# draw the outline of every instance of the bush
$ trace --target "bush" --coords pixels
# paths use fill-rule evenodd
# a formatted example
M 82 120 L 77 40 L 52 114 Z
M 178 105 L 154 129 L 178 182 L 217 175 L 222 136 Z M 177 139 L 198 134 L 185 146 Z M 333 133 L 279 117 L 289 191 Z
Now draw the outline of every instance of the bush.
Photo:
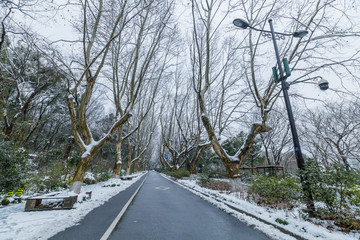
M 226 172 L 222 171 L 211 171 L 208 175 L 209 178 L 227 178 L 228 176 Z
M 86 172 L 84 177 L 83 182 L 84 183 L 88 185 L 95 184 L 96 182 L 96 180 L 94 174 L 90 172 Z
M 1 203 L 2 205 L 6 205 L 10 204 L 10 203 L 9 199 L 5 199 L 7 198 L 3 199 Z
M 43 192 L 56 191 L 61 189 L 66 188 L 69 186 L 69 181 L 65 179 L 62 175 L 62 170 L 63 170 L 62 166 L 59 162 L 58 164 L 54 164 L 50 169 L 43 169 L 39 172 L 31 174 L 33 175 L 28 180 L 26 188 L 32 190 L 30 191 L 39 192 Z
M 360 231 L 360 221 L 358 218 L 359 214 L 357 210 L 360 205 L 360 201 L 359 174 L 355 171 L 346 169 L 344 165 L 340 163 L 333 163 L 326 169 L 310 158 L 306 163 L 304 174 L 310 186 L 314 200 L 319 203 L 315 212 L 317 217 L 324 220 L 334 220 L 334 224 L 339 227 L 340 227 L 341 231 L 349 232 L 352 230 Z
M 334 222 L 335 225 L 343 229 L 343 231 L 349 232 L 351 230 L 356 230 L 356 231 L 360 230 L 360 220 L 355 218 L 356 217 L 350 217 L 346 218 L 342 217 L 338 217 Z
M 310 185 L 314 200 L 323 203 L 327 211 L 321 211 L 326 212 L 331 215 L 335 215 L 348 213 L 352 206 L 360 207 L 360 190 L 357 186 L 359 185 L 359 176 L 355 171 L 347 170 L 343 164 L 337 163 L 332 164 L 326 169 L 319 165 L 316 161 L 309 159 L 306 164 L 304 173 L 307 177 L 307 180 Z
M 10 141 L 0 141 L 0 191 L 6 191 L 10 189 L 14 189 L 20 186 L 23 186 L 25 181 L 27 177 L 28 167 L 28 155 L 25 149 L 20 147 L 16 144 Z
M 279 218 L 278 217 L 275 221 L 283 225 L 288 225 L 289 223 L 285 220 L 283 220 Z
M 264 204 L 275 207 L 276 206 L 284 205 L 290 208 L 294 206 L 301 197 L 301 187 L 298 181 L 291 178 L 287 178 L 283 179 L 272 177 L 257 176 L 254 180 L 250 181 L 249 194 L 258 204 Z
M 98 174 L 97 175 L 97 182 L 101 182 L 109 180 L 112 176 L 113 175 L 108 172 L 102 172 Z
M 67 184 L 61 179 L 54 176 L 48 175 L 50 176 L 38 175 L 34 174 L 30 179 L 28 183 L 28 187 L 27 188 L 33 190 L 31 191 L 40 192 L 44 192 L 55 191 L 67 187 Z
M 188 177 L 190 176 L 190 172 L 186 169 L 184 168 L 180 168 L 176 170 L 168 173 L 168 175 L 175 178 L 180 179 L 184 177 Z

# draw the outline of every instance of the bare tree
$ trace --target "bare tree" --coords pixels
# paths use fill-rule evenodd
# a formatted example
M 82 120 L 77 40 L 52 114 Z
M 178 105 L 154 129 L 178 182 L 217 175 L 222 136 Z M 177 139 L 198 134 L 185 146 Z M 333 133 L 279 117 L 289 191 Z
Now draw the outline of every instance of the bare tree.
M 159 118 L 156 117 L 154 109 L 153 108 L 151 113 L 148 117 L 143 123 L 140 127 L 138 131 L 133 135 L 134 137 L 132 140 L 132 147 L 131 151 L 128 151 L 128 157 L 126 174 L 130 174 L 131 168 L 134 163 L 142 162 L 146 162 L 145 158 L 150 155 L 152 151 L 149 147 L 152 141 L 153 136 L 154 134 L 155 128 Z
M 162 162 L 167 164 L 165 166 L 171 170 L 175 170 L 182 167 L 186 163 L 188 155 L 195 147 L 195 133 L 191 127 L 194 119 L 194 115 L 192 111 L 194 108 L 189 104 L 190 94 L 189 88 L 186 88 L 177 76 L 175 78 L 175 89 L 171 89 L 175 93 L 170 92 L 165 95 L 163 102 L 160 121 L 161 129 L 161 145 L 163 146 L 161 156 Z
M 198 99 L 201 118 L 203 124 L 206 130 L 213 149 L 223 162 L 229 176 L 237 175 L 239 165 L 242 164 L 250 153 L 255 138 L 258 133 L 268 131 L 270 128 L 266 125 L 264 120 L 261 124 L 253 124 L 244 145 L 234 156 L 230 156 L 221 145 L 219 141 L 219 137 L 223 129 L 222 125 L 216 128 L 218 120 L 223 124 L 236 112 L 246 95 L 244 94 L 234 94 L 234 87 L 238 87 L 239 79 L 245 72 L 238 71 L 234 68 L 236 51 L 231 46 L 232 44 L 231 39 L 225 40 L 220 48 L 219 44 L 218 35 L 226 15 L 216 23 L 217 15 L 225 7 L 228 13 L 231 9 L 229 3 L 214 0 L 212 1 L 192 1 L 193 31 L 193 39 L 194 43 L 192 47 L 193 82 L 195 91 Z M 214 108 L 215 112 L 211 113 L 211 97 L 219 99 Z M 265 120 L 267 116 L 266 105 L 260 105 Z M 218 94 L 216 94 L 216 89 L 220 89 Z M 228 116 L 224 118 L 225 113 Z
M 22 16 L 27 16 L 31 18 L 37 6 L 43 2 L 42 0 L 18 0 L 14 1 L 10 0 L 2 0 L 0 3 L 1 28 L 0 39 L 0 50 L 2 49 L 4 44 L 6 41 L 6 36 L 9 31 L 15 33 L 24 34 L 24 32 L 20 33 L 20 31 L 16 25 L 18 25 L 16 20 L 13 16 L 15 12 L 21 13 Z
M 335 161 L 344 164 L 344 165 L 348 171 L 350 168 L 350 159 L 359 161 L 360 157 L 358 136 L 360 131 L 360 114 L 358 106 L 359 106 L 358 102 L 354 102 L 342 101 L 344 102 L 325 105 L 323 109 L 318 109 L 314 111 L 308 111 L 306 117 L 305 134 L 307 134 L 308 144 L 309 151 L 313 153 L 313 157 L 316 159 L 320 158 L 326 168 L 329 162 Z
M 193 30 L 194 42 L 192 54 L 193 58 L 194 73 L 193 77 L 203 123 L 206 129 L 213 148 L 224 164 L 230 177 L 236 174 L 239 166 L 245 161 L 253 146 L 255 137 L 261 133 L 267 132 L 272 128 L 267 125 L 268 116 L 280 95 L 280 88 L 272 79 L 271 71 L 264 71 L 263 69 L 271 69 L 268 59 L 263 56 L 274 56 L 269 40 L 263 40 L 263 36 L 267 37 L 266 33 L 257 32 L 252 29 L 248 31 L 242 31 L 237 44 L 230 49 L 236 51 L 237 61 L 243 72 L 237 75 L 243 77 L 246 88 L 250 90 L 251 96 L 257 110 L 256 122 L 251 124 L 245 143 L 234 156 L 229 156 L 220 144 L 215 129 L 215 125 L 212 121 L 209 113 L 210 97 L 218 76 L 222 76 L 229 82 L 232 76 L 226 70 L 232 65 L 226 64 L 234 60 L 235 53 L 225 55 L 216 48 L 219 41 L 217 34 L 222 29 L 221 20 L 215 17 L 225 3 L 221 1 L 194 1 L 192 2 L 193 16 Z M 310 0 L 302 3 L 289 3 L 293 12 L 283 8 L 284 1 L 237 1 L 232 7 L 237 10 L 238 16 L 246 19 L 250 25 L 259 29 L 265 29 L 267 25 L 267 19 L 274 18 L 280 18 L 279 24 L 283 24 L 292 32 L 304 28 L 310 31 L 310 36 L 303 40 L 299 39 L 278 37 L 284 41 L 279 44 L 282 57 L 287 55 L 295 76 L 295 82 L 314 73 L 318 75 L 320 71 L 330 71 L 334 73 L 347 72 L 359 63 L 359 52 L 343 55 L 336 54 L 337 47 L 345 45 L 343 41 L 357 35 L 354 25 L 346 16 L 345 12 L 339 9 L 336 1 Z M 348 29 L 340 29 L 336 23 L 328 20 L 327 16 L 332 15 L 334 11 L 338 13 L 341 21 L 347 22 Z M 219 56 L 228 56 L 229 61 L 222 63 L 215 58 Z M 241 104 L 242 108 L 249 108 L 249 105 Z M 337 60 L 333 60 L 335 55 Z
M 103 0 L 96 2 L 85 0 L 81 2 L 83 19 L 82 21 L 83 29 L 83 37 L 82 41 L 83 47 L 83 59 L 82 72 L 68 99 L 68 106 L 70 115 L 72 132 L 76 142 L 80 147 L 82 154 L 73 178 L 72 186 L 70 190 L 76 193 L 80 192 L 83 179 L 86 171 L 91 160 L 97 151 L 108 142 L 116 131 L 118 127 L 126 123 L 131 116 L 131 110 L 135 102 L 132 101 L 122 116 L 118 118 L 107 134 L 98 140 L 94 140 L 87 120 L 86 112 L 93 93 L 95 83 L 99 80 L 101 71 L 102 71 L 108 58 L 110 48 L 113 41 L 120 37 L 119 27 L 124 26 L 138 13 L 136 8 L 125 0 L 119 2 L 120 6 L 119 10 L 116 15 L 113 22 L 108 22 L 104 15 L 109 12 L 105 8 L 110 6 L 105 5 Z M 85 84 L 78 109 L 75 109 L 73 99 L 79 89 L 81 83 Z M 110 25 L 110 31 L 103 32 L 104 29 L 108 30 Z M 132 2 L 136 7 L 138 2 Z
M 290 125 L 283 126 L 283 122 L 287 121 L 285 116 L 281 113 L 285 112 L 278 109 L 274 109 L 271 115 L 268 120 L 268 124 L 272 126 L 272 130 L 265 133 L 261 133 L 260 136 L 261 141 L 264 148 L 265 155 L 268 165 L 278 165 L 285 164 L 284 159 L 285 154 L 291 150 L 291 146 Z
M 123 142 L 138 130 L 144 119 L 152 108 L 158 89 L 158 85 L 167 75 L 166 71 L 169 63 L 170 53 L 175 35 L 171 36 L 170 32 L 174 32 L 170 27 L 173 6 L 173 2 L 152 0 L 150 1 L 140 1 L 137 7 L 138 11 L 138 16 L 133 19 L 130 25 L 121 29 L 123 35 L 128 37 L 120 38 L 112 44 L 112 73 L 114 102 L 116 107 L 116 114 L 121 117 L 126 113 L 130 106 L 138 104 L 143 105 L 141 119 L 138 118 L 137 125 L 133 125 L 131 129 L 128 126 L 126 135 L 123 137 L 123 130 L 120 126 L 118 130 L 115 159 L 113 171 L 113 176 L 118 177 L 122 164 L 121 147 Z

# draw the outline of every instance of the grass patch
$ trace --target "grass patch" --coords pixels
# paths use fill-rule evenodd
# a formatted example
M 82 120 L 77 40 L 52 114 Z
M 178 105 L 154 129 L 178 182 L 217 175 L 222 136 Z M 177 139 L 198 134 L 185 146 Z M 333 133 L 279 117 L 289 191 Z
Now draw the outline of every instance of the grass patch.
M 198 180 L 197 184 L 201 186 L 202 187 L 214 190 L 223 191 L 229 191 L 231 190 L 231 186 L 228 182 L 219 180 L 215 180 L 208 178 L 202 178 Z

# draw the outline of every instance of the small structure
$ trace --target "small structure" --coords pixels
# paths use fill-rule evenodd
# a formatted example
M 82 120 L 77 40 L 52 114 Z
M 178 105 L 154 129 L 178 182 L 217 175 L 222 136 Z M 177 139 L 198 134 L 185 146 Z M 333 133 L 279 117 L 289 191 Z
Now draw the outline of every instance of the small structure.
M 258 173 L 258 169 L 257 171 L 256 167 L 242 167 L 238 169 L 241 170 L 248 170 L 252 173 L 250 174 L 254 174 L 254 170 L 257 174 Z
M 284 166 L 274 165 L 269 165 L 267 166 L 249 167 L 242 167 L 238 169 L 241 170 L 248 170 L 253 174 L 254 174 L 254 170 L 257 174 L 263 173 L 265 176 L 268 175 L 276 177 L 278 172 L 282 172 L 283 177 L 285 178 Z
M 259 172 L 259 170 L 263 170 L 264 175 L 265 175 L 266 177 L 267 173 L 271 176 L 277 177 L 277 171 L 282 172 L 283 177 L 285 178 L 284 166 L 283 168 L 283 166 L 273 165 L 269 165 L 267 166 L 262 166 L 256 167 L 258 174 Z

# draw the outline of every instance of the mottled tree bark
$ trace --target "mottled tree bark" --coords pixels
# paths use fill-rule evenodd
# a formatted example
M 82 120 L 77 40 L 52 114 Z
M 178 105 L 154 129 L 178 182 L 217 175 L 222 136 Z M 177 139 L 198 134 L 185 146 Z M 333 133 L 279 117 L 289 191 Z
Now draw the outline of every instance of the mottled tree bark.
M 122 157 L 121 153 L 122 143 L 122 135 L 121 137 L 122 131 L 122 127 L 123 126 L 119 127 L 118 132 L 117 141 L 115 147 L 115 159 L 114 164 L 112 177 L 114 178 L 118 178 L 120 177 L 120 173 L 122 165 Z
M 72 182 L 72 184 L 70 190 L 71 191 L 78 194 L 80 193 L 82 184 L 83 182 L 84 176 L 91 160 L 95 154 L 95 153 L 91 154 L 90 154 L 85 157 L 81 157 L 76 169 Z
M 131 144 L 130 138 L 128 138 L 127 141 L 128 154 L 127 157 L 127 165 L 126 174 L 129 175 L 130 175 L 132 165 L 131 150 L 132 149 Z

